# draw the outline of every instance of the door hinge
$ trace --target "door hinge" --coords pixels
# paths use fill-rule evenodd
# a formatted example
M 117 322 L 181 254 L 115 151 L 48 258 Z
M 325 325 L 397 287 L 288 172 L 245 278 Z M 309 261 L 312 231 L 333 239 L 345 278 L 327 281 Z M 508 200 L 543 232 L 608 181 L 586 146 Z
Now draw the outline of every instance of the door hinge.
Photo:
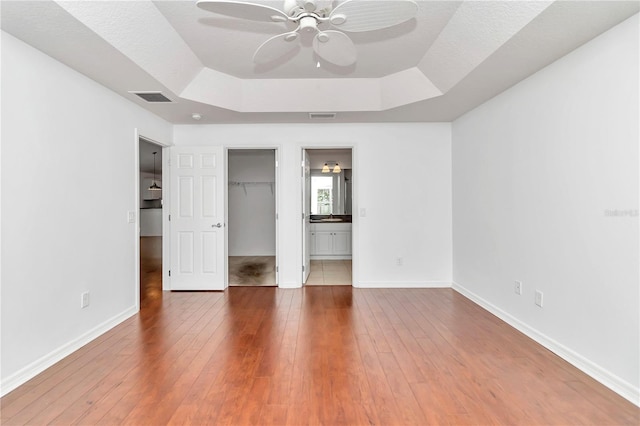
M 276 213 L 275 218 L 277 221 L 279 218 L 279 217 L 278 213 Z
M 171 270 L 168 270 L 168 275 L 170 278 L 171 274 Z
M 302 265 L 302 271 L 305 272 L 305 265 Z
M 305 217 L 305 215 L 304 211 L 301 215 L 301 216 L 304 221 Z
M 279 268 L 280 267 L 276 266 L 276 272 L 279 272 Z
M 279 165 L 278 160 L 276 160 L 275 163 L 275 164 L 276 169 Z
M 170 213 L 168 216 L 168 220 L 171 221 L 171 216 Z

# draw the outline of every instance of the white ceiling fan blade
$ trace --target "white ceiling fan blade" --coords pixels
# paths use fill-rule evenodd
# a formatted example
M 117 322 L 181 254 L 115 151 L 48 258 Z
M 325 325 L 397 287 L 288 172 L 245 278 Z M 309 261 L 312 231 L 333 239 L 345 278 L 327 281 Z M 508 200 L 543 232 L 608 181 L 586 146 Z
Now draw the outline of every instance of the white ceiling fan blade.
M 214 13 L 237 18 L 257 21 L 274 22 L 285 22 L 289 19 L 285 13 L 277 9 L 268 6 L 238 1 L 214 0 L 198 0 L 196 4 L 200 8 Z
M 266 64 L 279 58 L 290 52 L 295 48 L 299 48 L 298 37 L 298 33 L 294 31 L 287 33 L 281 34 L 273 37 L 264 42 L 256 51 L 253 57 L 253 62 L 257 64 Z
M 343 3 L 339 4 L 332 12 L 330 16 L 330 22 L 341 30 L 351 32 L 362 32 L 382 29 L 396 25 L 415 17 L 418 10 L 418 6 L 416 2 L 412 0 L 348 0 Z
M 332 30 L 320 32 L 313 38 L 313 48 L 317 55 L 328 62 L 340 66 L 349 66 L 356 62 L 357 56 L 357 51 L 353 42 L 347 35 L 341 32 Z

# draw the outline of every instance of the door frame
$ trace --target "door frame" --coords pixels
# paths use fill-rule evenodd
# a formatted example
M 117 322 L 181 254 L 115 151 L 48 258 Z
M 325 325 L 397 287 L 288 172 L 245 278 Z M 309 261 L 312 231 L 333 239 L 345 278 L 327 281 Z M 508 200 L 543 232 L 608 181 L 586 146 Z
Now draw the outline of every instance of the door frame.
M 352 271 L 351 275 L 352 283 L 352 287 L 359 287 L 358 282 L 359 259 L 358 258 L 359 252 L 358 248 L 359 230 L 359 203 L 358 198 L 360 193 L 359 188 L 359 183 L 357 153 L 357 147 L 354 143 L 342 145 L 303 145 L 300 150 L 300 155 L 298 163 L 304 169 L 304 155 L 307 150 L 324 150 L 351 149 L 352 175 L 352 220 L 351 235 L 352 241 L 351 245 L 352 255 Z M 298 206 L 299 210 L 298 218 L 301 220 L 299 229 L 301 230 L 300 239 L 300 256 L 301 264 L 304 265 L 304 234 L 305 229 L 304 219 L 302 219 L 303 207 L 304 199 L 302 199 Z M 302 171 L 300 182 L 300 194 L 304 194 L 304 171 Z M 302 288 L 305 284 L 302 281 L 302 274 L 298 274 Z
M 275 163 L 274 186 L 275 208 L 275 250 L 276 272 L 276 286 L 279 287 L 280 279 L 279 270 L 280 254 L 279 231 L 280 191 L 280 174 L 281 164 L 280 157 L 281 147 L 278 145 L 230 145 L 223 145 L 224 159 L 225 164 L 224 183 L 225 192 L 224 197 L 224 214 L 225 226 L 228 226 L 229 210 L 228 194 L 229 192 L 229 167 L 228 162 L 230 150 L 274 150 Z M 225 260 L 226 264 L 225 273 L 225 288 L 229 286 L 229 280 L 228 276 L 229 268 L 229 253 L 228 244 L 229 230 L 225 231 Z
M 134 128 L 134 190 L 135 194 L 134 205 L 134 270 L 134 294 L 136 311 L 140 311 L 140 213 L 140 157 L 139 153 L 140 147 L 140 140 L 157 145 L 162 152 L 162 189 L 166 188 L 169 181 L 168 155 L 166 149 L 172 146 L 167 143 L 153 139 L 143 135 L 139 128 Z M 167 192 L 163 191 L 162 206 L 162 258 L 163 270 L 162 275 L 163 291 L 170 287 L 168 272 L 168 264 L 170 253 L 169 224 L 166 212 L 169 206 L 168 197 L 164 198 Z

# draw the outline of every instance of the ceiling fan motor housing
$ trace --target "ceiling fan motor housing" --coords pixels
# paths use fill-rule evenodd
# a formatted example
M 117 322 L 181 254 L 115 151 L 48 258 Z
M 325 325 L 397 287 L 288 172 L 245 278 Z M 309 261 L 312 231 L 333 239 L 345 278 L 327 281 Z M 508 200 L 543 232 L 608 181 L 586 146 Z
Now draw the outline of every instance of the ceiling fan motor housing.
M 299 24 L 300 31 L 309 32 L 316 32 L 317 30 L 317 21 L 315 17 L 311 16 L 305 16 L 300 19 Z

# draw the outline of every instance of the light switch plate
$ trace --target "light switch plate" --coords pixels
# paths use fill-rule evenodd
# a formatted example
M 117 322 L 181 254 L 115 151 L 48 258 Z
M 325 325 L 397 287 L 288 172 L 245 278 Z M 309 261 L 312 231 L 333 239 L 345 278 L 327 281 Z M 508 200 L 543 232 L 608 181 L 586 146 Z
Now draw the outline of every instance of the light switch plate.
M 127 214 L 127 219 L 128 223 L 135 223 L 136 219 L 135 211 L 128 211 Z

